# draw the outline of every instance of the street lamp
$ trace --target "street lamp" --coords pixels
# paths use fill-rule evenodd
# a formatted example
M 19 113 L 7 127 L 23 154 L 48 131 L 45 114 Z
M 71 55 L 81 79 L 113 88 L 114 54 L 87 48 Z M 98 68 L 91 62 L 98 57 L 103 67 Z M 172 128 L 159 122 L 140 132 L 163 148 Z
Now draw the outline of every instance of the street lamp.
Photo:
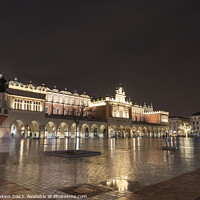
M 192 126 L 188 125 L 188 123 L 183 122 L 183 125 L 180 125 L 179 128 L 181 131 L 182 129 L 186 137 L 188 137 L 188 133 L 191 132 L 191 127 Z

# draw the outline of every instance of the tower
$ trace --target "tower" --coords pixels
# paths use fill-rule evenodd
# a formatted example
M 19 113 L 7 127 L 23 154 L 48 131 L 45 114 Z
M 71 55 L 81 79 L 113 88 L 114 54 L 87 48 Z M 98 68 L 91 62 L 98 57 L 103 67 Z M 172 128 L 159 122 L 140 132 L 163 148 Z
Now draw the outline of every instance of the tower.
M 6 83 L 7 81 L 5 79 L 3 74 L 1 72 L 0 75 L 0 92 L 5 92 L 6 88 Z
M 116 87 L 115 99 L 119 102 L 125 102 L 126 95 L 125 94 L 124 88 L 122 87 L 121 83 L 118 84 L 120 85 Z

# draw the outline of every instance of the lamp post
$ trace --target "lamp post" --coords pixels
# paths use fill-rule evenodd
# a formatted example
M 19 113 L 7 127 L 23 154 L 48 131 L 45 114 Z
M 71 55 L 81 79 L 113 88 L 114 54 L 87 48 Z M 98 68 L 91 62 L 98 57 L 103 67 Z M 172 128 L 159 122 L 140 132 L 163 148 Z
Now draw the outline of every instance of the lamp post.
M 168 147 L 168 132 L 166 130 L 166 137 L 165 141 L 166 143 L 166 147 Z

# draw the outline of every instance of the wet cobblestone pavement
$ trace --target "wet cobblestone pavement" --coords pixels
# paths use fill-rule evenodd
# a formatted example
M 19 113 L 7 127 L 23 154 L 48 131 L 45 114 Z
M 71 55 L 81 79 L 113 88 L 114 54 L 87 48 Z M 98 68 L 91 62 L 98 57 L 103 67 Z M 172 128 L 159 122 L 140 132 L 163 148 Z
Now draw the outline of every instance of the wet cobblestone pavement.
M 9 140 L 0 140 L 0 177 L 2 181 L 7 181 L 20 187 L 24 188 L 27 192 L 31 191 L 40 194 L 66 194 L 61 191 L 63 188 L 72 187 L 83 184 L 88 184 L 111 189 L 109 192 L 98 194 L 87 199 L 138 199 L 142 197 L 131 196 L 140 191 L 145 191 L 145 188 L 167 180 L 184 173 L 190 172 L 196 169 L 200 168 L 200 141 L 196 138 L 172 138 L 170 143 L 180 148 L 176 151 L 163 151 L 161 147 L 165 145 L 163 138 L 131 138 L 129 139 L 84 139 L 80 141 L 79 148 L 82 150 L 102 151 L 100 156 L 79 158 L 67 158 L 45 155 L 44 151 L 73 149 L 73 145 L 74 140 L 63 139 L 53 140 L 49 139 L 43 140 L 25 139 L 19 140 L 15 139 Z M 3 194 L 2 185 L 0 185 L 1 189 L 1 194 Z M 145 200 L 151 197 L 144 196 Z

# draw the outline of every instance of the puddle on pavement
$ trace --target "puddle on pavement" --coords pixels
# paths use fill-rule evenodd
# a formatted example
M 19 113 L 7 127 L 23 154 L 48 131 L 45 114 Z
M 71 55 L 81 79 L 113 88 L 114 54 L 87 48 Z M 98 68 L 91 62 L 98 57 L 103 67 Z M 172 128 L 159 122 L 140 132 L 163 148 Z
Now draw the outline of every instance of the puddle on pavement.
M 87 197 L 90 197 L 98 195 L 104 193 L 111 191 L 111 189 L 106 188 L 92 185 L 88 184 L 81 184 L 83 185 L 79 185 L 72 187 L 66 187 L 59 190 L 61 191 L 68 194 L 75 195 L 87 195 Z
M 137 181 L 130 181 L 125 178 L 120 179 L 114 178 L 110 179 L 106 179 L 108 180 L 101 182 L 102 185 L 107 186 L 119 191 L 120 192 L 124 192 L 128 191 L 133 192 L 141 189 L 145 186 L 143 186 Z

